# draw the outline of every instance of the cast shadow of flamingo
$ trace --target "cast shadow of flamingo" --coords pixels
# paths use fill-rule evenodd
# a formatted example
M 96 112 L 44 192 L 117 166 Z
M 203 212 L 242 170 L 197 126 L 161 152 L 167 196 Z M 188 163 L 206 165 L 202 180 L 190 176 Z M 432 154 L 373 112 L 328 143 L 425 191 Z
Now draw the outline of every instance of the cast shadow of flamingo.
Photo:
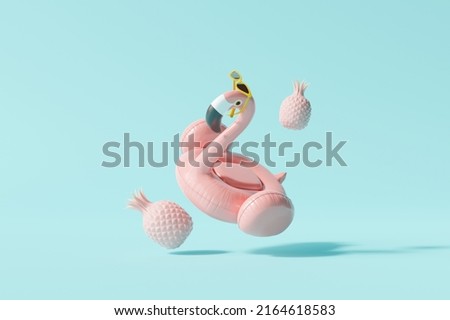
M 294 243 L 254 249 L 247 253 L 261 255 L 266 255 L 275 257 L 296 258 L 330 257 L 330 256 L 374 254 L 398 254 L 411 253 L 421 251 L 450 249 L 450 246 L 422 246 L 408 247 L 393 249 L 353 249 L 351 244 L 336 242 L 306 242 L 302 243 Z
M 305 242 L 301 243 L 295 243 L 259 248 L 248 251 L 245 253 L 257 255 L 264 255 L 283 258 L 303 258 L 326 257 L 348 255 L 362 255 L 367 254 L 371 255 L 396 254 L 402 254 L 427 251 L 436 250 L 450 250 L 450 246 L 415 246 L 393 249 L 356 249 L 354 244 L 351 244 L 339 242 Z M 170 252 L 171 255 L 187 256 L 195 256 L 218 255 L 228 254 L 233 252 L 222 250 L 187 250 L 183 251 Z
M 295 243 L 255 249 L 249 251 L 246 253 L 262 255 L 268 255 L 278 257 L 322 257 L 342 255 L 352 253 L 354 254 L 359 253 L 376 253 L 380 254 L 387 253 L 396 253 L 399 251 L 387 250 L 352 250 L 346 249 L 351 245 L 335 242 L 308 242 L 306 243 Z M 216 255 L 231 253 L 230 251 L 220 250 L 186 250 L 184 251 L 179 251 L 171 252 L 170 255 L 191 256 Z

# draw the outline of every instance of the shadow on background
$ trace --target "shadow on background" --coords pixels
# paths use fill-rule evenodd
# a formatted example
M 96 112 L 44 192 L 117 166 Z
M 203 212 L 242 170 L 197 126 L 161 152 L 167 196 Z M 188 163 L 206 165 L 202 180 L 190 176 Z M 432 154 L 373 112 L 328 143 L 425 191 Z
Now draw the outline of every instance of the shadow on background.
M 189 250 L 187 251 L 180 251 L 169 253 L 172 255 L 187 255 L 185 256 L 194 255 L 216 255 L 229 253 L 228 251 L 220 250 Z
M 411 253 L 423 251 L 442 250 L 450 250 L 450 246 L 416 246 L 394 249 L 355 249 L 355 245 L 337 242 L 307 242 L 303 243 L 294 243 L 254 249 L 247 252 L 247 253 L 259 255 L 266 255 L 276 257 L 324 257 L 345 255 L 372 254 L 372 255 L 379 254 L 398 254 Z M 171 255 L 188 256 L 202 256 L 227 254 L 231 252 L 222 250 L 187 250 L 183 251 L 170 252 Z
M 306 243 L 296 243 L 260 248 L 249 251 L 250 254 L 267 255 L 277 257 L 324 257 L 355 254 L 394 254 L 409 253 L 428 250 L 435 250 L 450 249 L 448 246 L 422 246 L 410 247 L 395 249 L 371 250 L 363 250 L 353 249 L 352 245 L 338 242 L 308 242 Z
M 421 251 L 428 250 L 426 251 L 437 250 L 450 250 L 450 246 L 414 246 L 407 248 L 407 249 L 415 251 Z
M 260 248 L 249 251 L 249 253 L 263 255 L 268 255 L 278 257 L 322 257 L 342 255 L 349 253 L 345 248 L 349 246 L 343 243 L 333 242 L 310 242 L 308 243 L 296 243 Z

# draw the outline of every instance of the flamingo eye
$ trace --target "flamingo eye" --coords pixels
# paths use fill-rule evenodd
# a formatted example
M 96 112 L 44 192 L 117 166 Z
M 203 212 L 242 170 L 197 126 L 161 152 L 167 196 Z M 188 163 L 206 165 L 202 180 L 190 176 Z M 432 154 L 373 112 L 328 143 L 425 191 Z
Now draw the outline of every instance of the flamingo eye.
M 235 103 L 236 106 L 239 106 L 241 103 L 240 99 L 239 101 L 238 99 Z

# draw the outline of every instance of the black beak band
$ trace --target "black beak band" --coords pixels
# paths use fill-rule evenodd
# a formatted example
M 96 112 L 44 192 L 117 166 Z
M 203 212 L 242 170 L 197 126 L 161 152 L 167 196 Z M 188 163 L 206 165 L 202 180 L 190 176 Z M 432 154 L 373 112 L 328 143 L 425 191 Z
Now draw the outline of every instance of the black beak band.
M 221 114 L 211 105 L 210 105 L 206 113 L 206 122 L 211 129 L 215 132 L 220 133 L 221 131 L 221 126 L 222 114 Z

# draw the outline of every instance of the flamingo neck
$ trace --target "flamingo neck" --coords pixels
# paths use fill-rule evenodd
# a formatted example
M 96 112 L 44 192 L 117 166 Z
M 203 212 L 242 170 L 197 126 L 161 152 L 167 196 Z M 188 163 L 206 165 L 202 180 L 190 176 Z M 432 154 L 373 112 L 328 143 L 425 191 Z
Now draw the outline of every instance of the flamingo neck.
M 216 162 L 224 155 L 219 153 L 220 150 L 223 153 L 225 153 L 229 146 L 245 129 L 251 121 L 255 112 L 255 106 L 253 101 L 249 101 L 249 103 L 245 111 L 246 112 L 241 113 L 235 121 L 209 144 L 198 156 L 198 162 L 200 165 L 200 169 L 202 172 L 206 172 L 212 168 L 208 165 Z
M 230 144 L 237 139 L 238 136 L 244 131 L 251 121 L 253 117 L 255 109 L 254 106 L 249 104 L 245 112 L 239 115 L 237 120 L 235 121 L 226 129 L 218 136 L 213 140 L 214 144 L 221 146 L 223 151 L 225 152 Z

